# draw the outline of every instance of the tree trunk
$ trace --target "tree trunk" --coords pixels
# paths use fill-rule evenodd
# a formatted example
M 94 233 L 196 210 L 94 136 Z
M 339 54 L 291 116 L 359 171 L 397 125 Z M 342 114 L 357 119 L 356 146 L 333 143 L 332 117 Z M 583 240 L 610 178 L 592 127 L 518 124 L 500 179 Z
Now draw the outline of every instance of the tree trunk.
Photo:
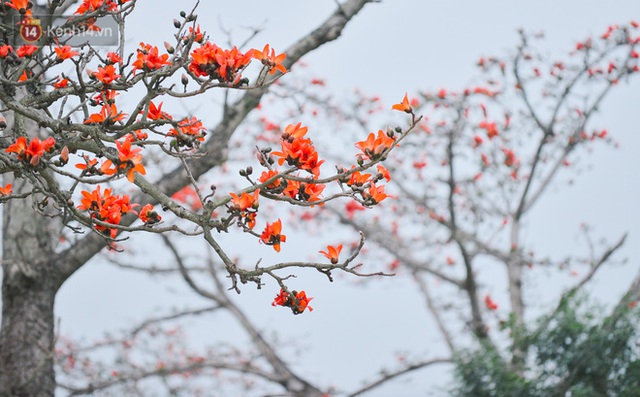
M 47 217 L 58 212 L 42 201 L 44 196 L 35 193 L 24 199 L 15 199 L 2 203 L 3 221 L 2 244 L 2 319 L 0 327 L 0 397 L 53 397 L 56 389 L 54 367 L 54 299 L 61 282 L 55 262 L 54 248 L 60 237 L 60 218 Z M 35 122 L 9 112 L 4 114 L 9 130 L 31 137 L 40 134 L 40 129 Z M 34 188 L 26 175 L 21 176 L 6 172 L 3 176 L 3 184 L 12 183 L 14 193 L 31 193 Z M 15 26 L 17 14 L 10 9 L 4 16 L 3 26 L 11 26 L 15 28 L 10 37 L 14 48 L 22 44 Z M 33 15 L 47 15 L 46 6 L 33 5 Z M 16 89 L 15 100 L 19 100 L 27 93 L 22 89 Z
M 54 396 L 55 388 L 55 381 L 53 361 L 54 341 L 54 316 L 53 311 L 55 292 L 52 288 L 48 288 L 40 277 L 34 279 L 22 274 L 8 275 L 6 271 L 3 278 L 2 293 L 3 306 L 2 313 L 2 327 L 0 333 L 0 397 L 45 397 Z
M 59 236 L 60 228 L 57 220 L 37 212 L 46 212 L 46 208 L 35 209 L 39 204 L 43 204 L 36 193 L 24 199 L 14 199 L 2 204 L 3 216 L 2 295 L 2 322 L 0 328 L 0 397 L 44 397 L 54 396 L 55 388 L 54 361 L 54 303 L 55 295 L 61 283 L 55 262 L 54 245 Z M 12 183 L 14 193 L 27 193 L 33 188 L 26 178 L 15 178 L 10 174 L 4 174 L 4 183 Z

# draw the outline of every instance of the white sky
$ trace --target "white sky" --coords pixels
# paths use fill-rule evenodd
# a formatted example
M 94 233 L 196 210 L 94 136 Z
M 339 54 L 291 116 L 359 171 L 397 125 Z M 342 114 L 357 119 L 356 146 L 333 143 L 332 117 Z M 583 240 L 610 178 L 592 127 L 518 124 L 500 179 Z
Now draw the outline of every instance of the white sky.
M 352 22 L 338 41 L 325 46 L 307 58 L 312 70 L 327 80 L 330 87 L 340 92 L 357 87 L 370 94 L 380 95 L 389 104 L 397 102 L 405 92 L 440 88 L 459 89 L 473 79 L 477 58 L 512 50 L 518 39 L 516 29 L 520 27 L 547 32 L 546 44 L 551 52 L 572 48 L 577 40 L 604 31 L 609 24 L 640 20 L 640 2 L 633 0 L 610 2 L 587 0 L 540 1 L 474 0 L 386 0 L 380 4 L 370 4 Z M 398 278 L 371 282 L 356 289 L 350 281 L 342 280 L 330 285 L 322 280 L 315 287 L 315 312 L 294 317 L 285 311 L 270 308 L 271 291 L 254 292 L 249 288 L 237 299 L 244 307 L 253 308 L 254 318 L 263 324 L 284 325 L 305 336 L 309 349 L 294 360 L 313 380 L 346 388 L 354 387 L 385 365 L 392 366 L 395 351 L 438 351 L 437 340 L 432 337 L 421 299 L 408 305 L 398 305 L 399 300 L 412 302 L 405 280 Z M 549 253 L 565 252 L 566 247 L 557 245 L 558 236 L 575 243 L 579 223 L 586 219 L 604 236 L 614 240 L 625 231 L 631 232 L 624 251 L 636 269 L 640 256 L 640 182 L 638 178 L 640 143 L 640 81 L 631 85 L 619 87 L 607 100 L 598 119 L 622 145 L 619 150 L 597 149 L 590 160 L 594 170 L 577 177 L 575 186 L 558 188 L 539 204 L 535 225 L 527 234 Z M 92 265 L 82 270 L 65 285 L 57 302 L 57 314 L 62 320 L 62 330 L 95 339 L 102 330 L 117 328 L 160 305 L 182 299 L 127 273 L 115 272 L 102 265 Z M 209 31 L 214 41 L 220 24 L 240 40 L 246 36 L 238 26 L 265 26 L 254 46 L 267 42 L 280 51 L 316 25 L 333 10 L 334 0 L 215 1 L 203 0 L 198 11 L 203 28 Z M 192 1 L 164 1 L 140 1 L 139 10 L 129 27 L 134 42 L 145 41 L 160 45 L 172 34 L 171 20 Z M 424 396 L 428 385 L 446 385 L 443 371 L 427 369 L 368 396 Z M 629 268 L 613 273 L 611 282 L 602 283 L 600 291 L 604 293 L 629 278 Z

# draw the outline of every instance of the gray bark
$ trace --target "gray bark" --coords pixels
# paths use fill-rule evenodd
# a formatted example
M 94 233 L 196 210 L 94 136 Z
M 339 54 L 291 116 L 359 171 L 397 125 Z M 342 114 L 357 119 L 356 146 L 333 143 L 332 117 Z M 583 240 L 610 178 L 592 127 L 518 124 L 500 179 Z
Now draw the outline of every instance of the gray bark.
M 3 204 L 3 235 L 2 324 L 0 328 L 0 397 L 37 396 L 53 396 L 55 388 L 53 361 L 54 335 L 54 298 L 59 285 L 54 274 L 55 268 L 51 260 L 53 251 L 51 238 L 59 234 L 52 230 L 54 223 L 51 219 L 37 214 L 32 205 L 32 198 L 20 200 L 12 200 Z M 25 191 L 31 188 L 28 182 L 23 179 L 13 179 L 15 192 Z M 5 183 L 12 178 L 5 176 Z

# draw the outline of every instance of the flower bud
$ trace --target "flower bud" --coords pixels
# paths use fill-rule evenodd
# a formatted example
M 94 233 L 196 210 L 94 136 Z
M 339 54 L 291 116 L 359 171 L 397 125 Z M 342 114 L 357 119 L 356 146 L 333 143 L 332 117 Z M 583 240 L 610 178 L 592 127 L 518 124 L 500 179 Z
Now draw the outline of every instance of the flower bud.
M 67 163 L 68 162 L 69 154 L 69 150 L 67 146 L 64 146 L 62 150 L 61 149 L 60 159 L 63 165 Z

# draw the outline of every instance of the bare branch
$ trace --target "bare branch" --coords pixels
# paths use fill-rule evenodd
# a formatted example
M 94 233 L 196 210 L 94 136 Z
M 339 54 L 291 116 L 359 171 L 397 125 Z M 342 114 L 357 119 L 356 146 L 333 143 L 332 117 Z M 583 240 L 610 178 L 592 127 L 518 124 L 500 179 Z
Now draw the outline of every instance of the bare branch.
M 356 391 L 349 393 L 346 397 L 356 397 L 372 390 L 384 384 L 393 379 L 409 373 L 418 370 L 437 364 L 449 364 L 453 363 L 453 358 L 437 358 L 413 364 L 410 364 L 403 368 L 392 372 L 383 371 L 382 376 L 377 380 L 369 383 Z

